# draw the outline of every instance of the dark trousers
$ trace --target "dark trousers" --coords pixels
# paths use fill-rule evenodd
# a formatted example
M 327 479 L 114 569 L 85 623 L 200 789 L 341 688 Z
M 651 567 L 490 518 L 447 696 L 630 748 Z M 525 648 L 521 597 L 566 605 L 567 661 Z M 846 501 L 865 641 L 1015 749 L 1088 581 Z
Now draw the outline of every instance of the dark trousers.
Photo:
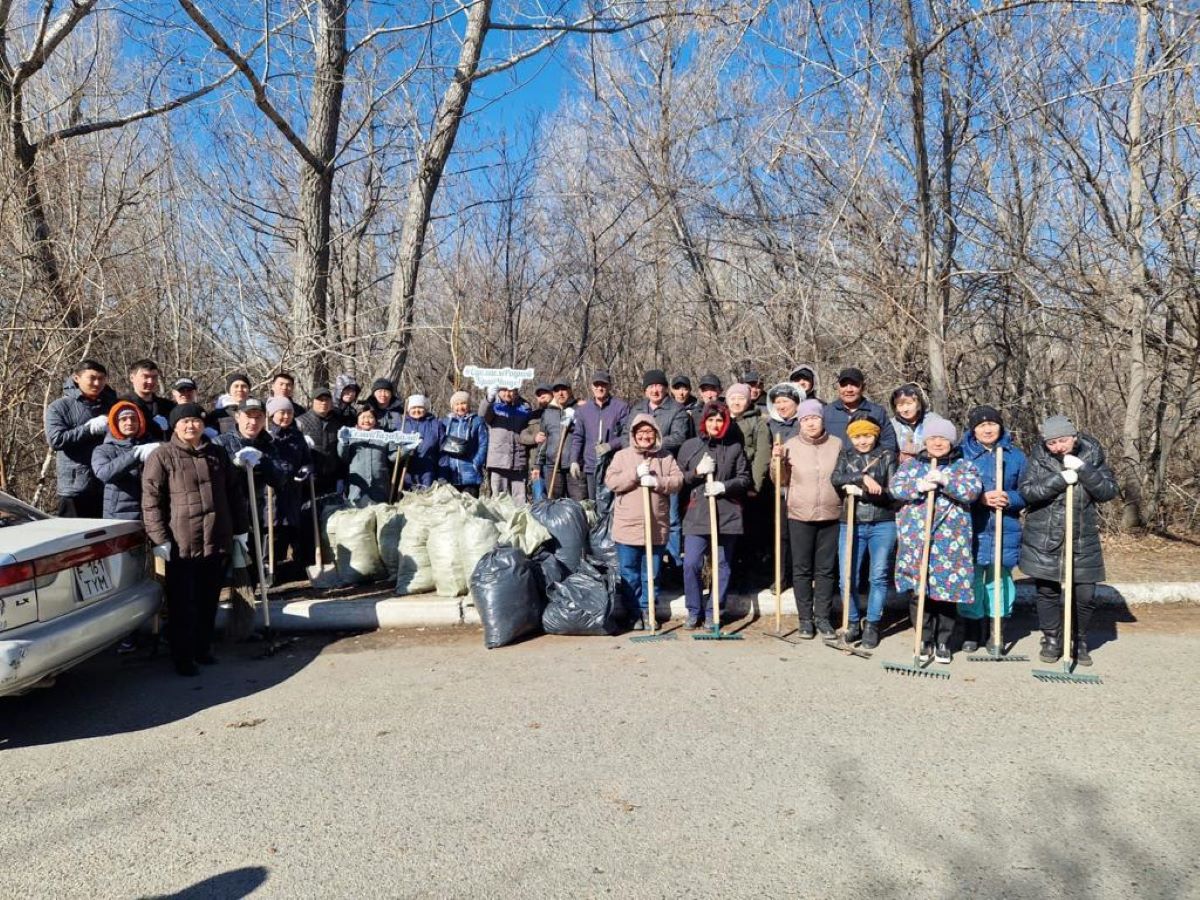
M 922 644 L 951 644 L 954 638 L 954 632 L 958 619 L 957 604 L 938 601 L 932 601 L 927 599 L 924 606 L 924 618 L 922 628 Z M 910 593 L 909 600 L 910 620 L 916 628 L 917 618 L 917 603 L 915 595 Z
M 1039 625 L 1044 634 L 1058 638 L 1062 638 L 1063 620 L 1063 597 L 1060 583 L 1045 579 L 1035 579 L 1036 589 L 1036 599 Z M 1086 637 L 1096 606 L 1095 583 L 1075 583 L 1073 587 L 1073 597 L 1074 601 L 1072 623 L 1074 633 L 1071 637 Z
M 101 518 L 103 514 L 103 485 L 97 483 L 96 487 L 90 487 L 82 493 L 70 496 L 59 496 L 59 500 L 56 515 L 65 518 Z
M 801 621 L 811 621 L 815 618 L 829 620 L 837 585 L 838 542 L 841 524 L 837 519 L 809 522 L 789 519 L 787 523 L 792 562 L 792 583 L 798 616 Z
M 478 499 L 480 491 L 480 485 L 476 484 L 470 485 L 455 485 L 456 489 L 458 492 L 467 494 Z
M 224 580 L 225 558 L 222 554 L 199 558 L 170 560 L 166 567 L 166 585 L 168 620 L 168 640 L 173 660 L 178 664 L 189 663 L 208 654 L 212 641 L 220 591 Z
M 721 624 L 713 621 L 711 597 L 713 592 L 711 588 L 707 599 L 702 592 L 702 571 L 706 565 L 710 566 L 711 538 L 706 535 L 683 535 L 685 603 L 689 614 L 702 621 L 707 618 L 711 624 Z M 736 535 L 718 535 L 718 550 L 717 573 L 720 585 L 710 586 L 716 590 L 722 610 L 726 609 L 731 571 L 730 562 L 738 539 Z
M 553 492 L 546 495 L 552 499 L 559 499 L 566 497 L 581 502 L 588 499 L 588 482 L 583 478 L 574 478 L 569 475 L 569 471 L 566 467 L 559 469 L 554 478 Z M 548 468 L 543 470 L 543 480 L 549 492 L 550 486 L 550 475 L 552 470 Z

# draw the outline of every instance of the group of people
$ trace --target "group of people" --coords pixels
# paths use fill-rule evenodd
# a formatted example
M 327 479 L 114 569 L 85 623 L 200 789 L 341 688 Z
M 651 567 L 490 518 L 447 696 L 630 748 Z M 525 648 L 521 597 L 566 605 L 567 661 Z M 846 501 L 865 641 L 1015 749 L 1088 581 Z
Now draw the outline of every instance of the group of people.
M 161 371 L 153 360 L 140 359 L 128 368 L 128 390 L 118 397 L 101 362 L 87 358 L 75 367 L 60 397 L 45 410 L 45 434 L 57 455 L 58 515 L 141 519 L 165 569 L 169 641 L 178 671 L 189 675 L 211 660 L 212 623 L 230 556 L 251 557 L 260 550 L 247 537 L 254 513 L 275 532 L 275 558 L 306 566 L 315 554 L 306 505 L 333 494 L 357 505 L 392 501 L 398 493 L 444 481 L 467 493 L 509 493 L 518 504 L 541 498 L 612 499 L 612 531 L 626 591 L 644 611 L 647 597 L 645 502 L 649 502 L 653 578 L 666 566 L 684 585 L 690 629 L 712 618 L 701 581 L 716 529 L 720 598 L 725 599 L 732 574 L 764 568 L 779 554 L 795 595 L 801 638 L 829 635 L 850 503 L 855 505 L 851 593 L 856 597 L 860 572 L 868 572 L 866 611 L 851 603 L 849 639 L 875 647 L 889 587 L 912 596 L 920 577 L 927 502 L 933 497 L 925 623 L 928 657 L 947 663 L 957 641 L 970 651 L 987 639 L 984 626 L 994 604 L 1011 611 L 1014 565 L 1037 581 L 1043 660 L 1058 659 L 1063 649 L 1061 586 L 1066 486 L 1076 485 L 1074 596 L 1078 607 L 1075 658 L 1088 665 L 1086 632 L 1103 566 L 1095 505 L 1115 497 L 1117 486 L 1098 443 L 1061 416 L 1048 417 L 1028 459 L 1014 444 L 998 410 L 984 405 L 971 410 L 961 442 L 953 424 L 932 412 L 920 385 L 907 383 L 892 391 L 889 410 L 865 397 L 866 377 L 854 366 L 838 372 L 834 400 L 820 400 L 816 367 L 802 363 L 769 390 L 754 370 L 726 387 L 714 373 L 692 378 L 649 369 L 642 379 L 643 397 L 630 404 L 615 395 L 609 372 L 593 372 L 586 401 L 577 399 L 567 378 L 538 383 L 527 401 L 515 382 L 488 389 L 477 405 L 466 390 L 455 391 L 440 419 L 423 393 L 400 401 L 392 381 L 376 379 L 366 397 L 350 375 L 309 392 L 307 409 L 293 395 L 296 381 L 285 371 L 272 377 L 266 399 L 255 398 L 248 374 L 234 373 L 210 410 L 198 403 L 198 384 L 185 376 L 160 397 Z M 1000 597 L 993 596 L 997 510 L 1003 518 Z M 776 488 L 787 511 L 783 541 L 775 545 L 772 518 Z M 403 441 L 381 440 L 379 432 L 412 435 Z

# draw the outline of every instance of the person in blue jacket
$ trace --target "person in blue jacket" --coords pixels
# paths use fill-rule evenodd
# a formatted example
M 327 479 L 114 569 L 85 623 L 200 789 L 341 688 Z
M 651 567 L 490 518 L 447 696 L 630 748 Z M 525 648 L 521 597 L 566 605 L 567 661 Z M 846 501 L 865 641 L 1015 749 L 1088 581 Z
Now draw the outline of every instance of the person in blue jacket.
M 444 435 L 444 428 L 441 422 L 430 414 L 430 402 L 422 393 L 408 396 L 405 406 L 406 412 L 400 430 L 405 433 L 415 433 L 420 435 L 420 444 L 407 456 L 403 490 L 431 487 L 438 476 L 441 446 Z
M 481 418 L 470 410 L 470 394 L 466 391 L 460 390 L 452 394 L 450 400 L 450 414 L 442 419 L 444 436 L 441 448 L 440 467 L 444 478 L 459 491 L 478 498 L 483 479 L 488 450 L 488 430 Z
M 109 432 L 102 444 L 93 450 L 91 465 L 96 478 L 104 485 L 103 500 L 103 518 L 142 521 L 141 499 L 142 495 L 141 480 L 143 462 L 158 448 L 159 442 L 148 437 L 145 417 L 140 407 L 132 401 L 118 400 L 109 413 Z
M 1001 616 L 1007 618 L 1011 613 L 1016 591 L 1011 571 L 1017 565 L 1022 539 L 1021 512 L 1027 504 L 1018 487 L 1026 468 L 1026 455 L 1014 444 L 1010 434 L 1004 427 L 1002 416 L 994 407 L 982 405 L 970 410 L 966 432 L 961 448 L 964 459 L 972 464 L 980 476 L 982 491 L 971 506 L 973 530 L 973 555 L 975 566 L 972 603 L 960 608 L 960 619 L 963 625 L 963 651 L 972 653 L 985 643 L 985 634 L 994 614 L 996 509 L 1004 510 L 1001 543 Z M 997 485 L 997 449 L 1001 449 L 1003 484 Z M 986 640 L 989 645 L 998 643 L 1000 636 L 992 635 Z

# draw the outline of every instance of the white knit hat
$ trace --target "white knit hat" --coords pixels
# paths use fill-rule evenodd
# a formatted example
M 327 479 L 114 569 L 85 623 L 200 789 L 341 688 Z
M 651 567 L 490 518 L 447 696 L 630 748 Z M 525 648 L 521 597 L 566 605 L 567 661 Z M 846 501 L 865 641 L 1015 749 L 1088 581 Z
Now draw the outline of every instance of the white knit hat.
M 408 397 L 405 406 L 406 412 L 415 406 L 429 410 L 429 404 L 428 399 L 425 395 L 419 394 L 413 394 Z

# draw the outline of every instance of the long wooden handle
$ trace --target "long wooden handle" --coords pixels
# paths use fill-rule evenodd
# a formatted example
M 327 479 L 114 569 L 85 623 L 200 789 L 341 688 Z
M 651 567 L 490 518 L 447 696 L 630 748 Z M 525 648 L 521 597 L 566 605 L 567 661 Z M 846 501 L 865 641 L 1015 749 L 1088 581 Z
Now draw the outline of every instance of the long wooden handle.
M 851 587 L 853 568 L 853 555 L 855 524 L 856 496 L 847 494 L 848 505 L 847 518 L 847 528 L 843 551 L 844 558 L 843 577 L 843 603 L 842 626 L 843 635 L 848 630 L 850 605 L 853 600 L 853 593 Z
M 993 644 L 998 647 L 1003 647 L 1002 630 L 1002 596 L 1003 524 L 1004 508 L 998 508 L 995 512 L 996 525 L 995 532 L 993 600 Z M 996 490 L 1003 490 L 1003 446 L 996 445 Z
M 388 495 L 388 503 L 395 503 L 397 488 L 397 475 L 400 468 L 401 459 L 403 455 L 400 448 L 398 447 L 392 470 Z
M 652 634 L 656 634 L 658 629 L 654 576 L 653 556 L 654 556 L 652 527 L 651 488 L 642 485 L 641 490 L 643 502 L 646 566 L 647 604 L 650 616 Z
M 782 488 L 780 482 L 782 467 L 780 458 L 773 456 L 774 508 L 775 536 L 774 551 L 775 626 L 777 635 L 782 633 L 781 624 L 782 562 L 782 517 L 781 506 Z M 775 446 L 781 446 L 781 435 L 775 434 Z
M 553 500 L 554 496 L 554 488 L 559 467 L 564 444 L 568 429 L 560 421 L 560 436 L 549 483 L 548 498 Z
M 253 467 L 247 465 L 246 469 L 249 491 L 249 504 L 255 543 L 255 555 L 259 586 L 260 596 L 264 612 L 264 624 L 266 629 L 270 630 L 270 617 L 266 575 L 264 567 L 262 548 L 261 529 L 258 512 Z
M 927 493 L 923 539 L 923 544 L 919 574 L 917 616 L 917 620 L 915 624 L 915 635 L 914 658 L 919 657 L 923 638 L 924 611 L 928 585 L 928 571 L 931 552 L 931 538 L 937 489 Z M 935 458 L 932 463 L 930 471 L 937 471 L 937 462 Z
M 1064 544 L 1064 572 L 1065 576 L 1063 588 L 1063 633 L 1064 653 L 1068 667 L 1074 663 L 1074 653 L 1072 639 L 1073 573 L 1074 539 L 1074 503 L 1075 485 L 1068 484 L 1066 490 L 1066 532 Z
M 319 515 L 317 505 L 315 489 L 315 478 L 311 476 L 308 480 L 309 486 L 314 536 L 316 563 L 318 570 L 324 567 L 323 554 L 320 536 L 319 525 Z
M 713 621 L 714 629 L 719 631 L 721 623 L 720 608 L 719 573 L 718 557 L 719 551 L 719 540 L 717 522 L 717 510 L 716 497 L 708 493 L 708 488 L 706 488 L 710 525 L 711 579 L 711 593 L 713 609 Z M 706 477 L 706 485 L 711 486 L 715 480 L 711 471 Z
M 268 541 L 268 571 L 272 580 L 275 574 L 275 525 L 274 520 L 275 498 L 274 491 L 269 485 L 266 490 L 266 506 Z

